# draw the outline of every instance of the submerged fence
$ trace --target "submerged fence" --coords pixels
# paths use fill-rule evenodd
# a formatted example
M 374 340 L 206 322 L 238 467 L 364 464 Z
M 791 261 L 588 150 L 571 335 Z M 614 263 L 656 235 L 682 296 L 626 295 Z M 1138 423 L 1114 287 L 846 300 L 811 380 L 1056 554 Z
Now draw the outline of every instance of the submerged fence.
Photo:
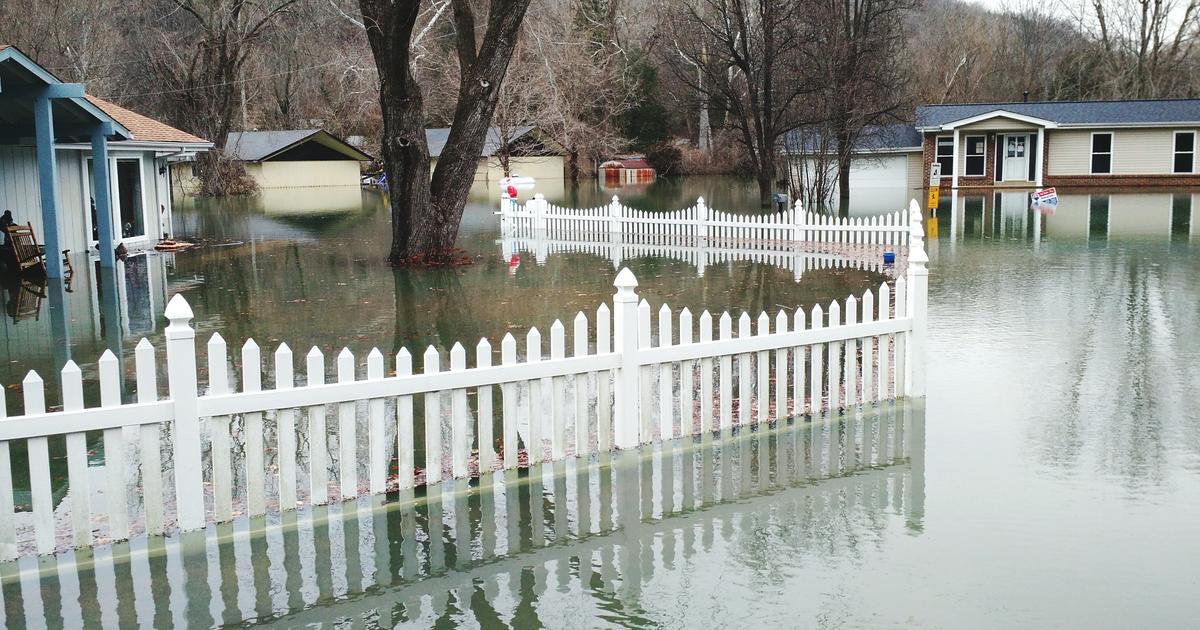
M 767 244 L 772 241 L 815 242 L 902 246 L 909 245 L 911 214 L 901 211 L 870 217 L 836 217 L 804 210 L 800 199 L 790 208 L 773 212 L 756 214 L 740 214 L 711 209 L 701 196 L 693 206 L 673 211 L 646 211 L 624 206 L 615 194 L 608 205 L 589 208 L 564 208 L 547 202 L 542 194 L 537 194 L 523 205 L 505 196 L 501 197 L 500 212 L 505 232 L 515 235 L 541 235 L 553 238 L 583 238 L 600 234 L 619 234 L 634 237 L 654 237 L 660 239 L 696 238 L 711 242 L 744 241 Z
M 522 357 L 512 334 L 503 337 L 498 358 L 486 338 L 475 345 L 470 368 L 467 349 L 457 342 L 446 354 L 431 346 L 422 354 L 419 374 L 407 349 L 395 355 L 390 377 L 378 349 L 367 355 L 365 379 L 356 374 L 356 359 L 347 348 L 336 357 L 337 382 L 325 383 L 325 357 L 315 348 L 305 356 L 305 379 L 297 381 L 293 352 L 283 343 L 273 352 L 274 388 L 263 388 L 263 352 L 252 339 L 241 348 L 235 387 L 225 341 L 216 334 L 207 343 L 207 384 L 202 389 L 191 309 L 181 294 L 172 298 L 165 311 L 167 399 L 158 398 L 156 349 L 145 339 L 135 348 L 137 402 L 121 403 L 117 359 L 107 351 L 99 363 L 101 407 L 84 408 L 81 370 L 72 361 L 62 371 L 62 411 L 47 412 L 43 378 L 31 371 L 23 383 L 24 415 L 0 420 L 0 470 L 11 470 L 10 444 L 25 442 L 32 514 L 14 512 L 14 480 L 0 478 L 0 559 L 11 559 L 31 543 L 38 553 L 128 538 L 135 522 L 142 531 L 193 530 L 240 515 L 257 515 L 438 482 L 675 438 L 923 394 L 927 275 L 919 208 L 912 203 L 907 273 L 894 284 L 805 312 L 694 314 L 662 304 L 657 310 L 636 294 L 637 281 L 627 268 L 617 275 L 612 305 L 601 304 L 592 318 L 581 312 L 572 320 L 570 346 L 561 320 L 549 328 L 549 353 L 537 327 L 527 333 Z M 65 435 L 68 493 L 56 508 L 47 439 Z M 103 432 L 104 469 L 101 492 L 93 492 L 86 433 Z

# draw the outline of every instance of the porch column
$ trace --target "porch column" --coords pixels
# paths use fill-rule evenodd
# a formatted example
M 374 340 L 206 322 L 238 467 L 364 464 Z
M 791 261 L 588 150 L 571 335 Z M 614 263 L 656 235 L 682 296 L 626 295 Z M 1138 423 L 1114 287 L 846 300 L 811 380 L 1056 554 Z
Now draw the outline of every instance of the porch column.
M 1044 157 L 1046 151 L 1045 142 L 1044 127 L 1038 127 L 1037 132 L 1037 139 L 1035 161 L 1035 187 L 1040 188 L 1043 186 Z
M 113 241 L 114 232 L 111 208 L 108 163 L 107 136 L 112 132 L 110 123 L 102 123 L 95 126 L 91 134 L 93 187 L 95 191 L 96 223 L 100 261 L 103 268 L 115 268 L 115 253 Z
M 62 272 L 61 253 L 57 219 L 58 213 L 57 174 L 53 127 L 52 101 L 48 93 L 36 97 L 34 103 L 36 146 L 37 153 L 43 235 L 42 240 L 45 246 L 45 258 L 47 277 L 52 278 L 61 278 Z
M 958 186 L 958 182 L 960 167 L 959 160 L 960 130 L 956 127 L 953 132 L 952 168 L 952 190 L 956 190 Z

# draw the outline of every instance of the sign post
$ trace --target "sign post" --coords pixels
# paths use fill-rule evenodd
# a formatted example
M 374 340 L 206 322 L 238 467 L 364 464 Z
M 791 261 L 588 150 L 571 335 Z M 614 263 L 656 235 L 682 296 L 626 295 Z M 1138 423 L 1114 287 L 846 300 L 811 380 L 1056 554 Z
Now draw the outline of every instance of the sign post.
M 938 230 L 936 214 L 940 199 L 940 189 L 941 167 L 941 163 L 933 162 L 930 167 L 930 173 L 928 185 L 928 190 L 927 207 L 929 211 L 926 230 L 926 237 L 936 239 L 938 236 Z

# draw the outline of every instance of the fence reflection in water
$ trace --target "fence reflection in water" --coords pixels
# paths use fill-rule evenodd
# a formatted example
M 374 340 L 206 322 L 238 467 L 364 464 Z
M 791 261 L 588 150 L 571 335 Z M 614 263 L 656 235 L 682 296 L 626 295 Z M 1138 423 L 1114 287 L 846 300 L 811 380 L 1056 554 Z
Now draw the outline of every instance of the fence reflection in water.
M 652 449 L 596 454 L 589 458 L 548 463 L 432 486 L 429 497 L 411 491 L 363 497 L 355 501 L 235 521 L 169 537 L 148 537 L 114 545 L 21 560 L 1 576 L 5 620 L 10 626 L 55 627 L 201 626 L 274 620 L 296 625 L 346 619 L 381 628 L 403 620 L 497 621 L 515 625 L 545 623 L 535 605 L 550 589 L 585 593 L 600 613 L 651 614 L 658 604 L 641 599 L 656 570 L 712 552 L 714 544 L 754 534 L 744 527 L 779 515 L 797 526 L 782 543 L 801 556 L 827 554 L 828 546 L 814 544 L 841 528 L 861 526 L 883 531 L 886 513 L 903 518 L 910 529 L 920 531 L 924 500 L 924 409 L 920 400 L 816 417 L 723 431 L 717 435 L 666 441 Z

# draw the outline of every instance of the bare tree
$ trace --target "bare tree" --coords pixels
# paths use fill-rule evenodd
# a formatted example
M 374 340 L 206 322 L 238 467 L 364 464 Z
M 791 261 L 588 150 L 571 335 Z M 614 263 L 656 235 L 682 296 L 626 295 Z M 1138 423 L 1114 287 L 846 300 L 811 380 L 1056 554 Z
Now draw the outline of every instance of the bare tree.
M 458 92 L 450 134 L 432 175 L 425 129 L 425 109 L 420 85 L 414 75 L 413 42 L 423 3 L 418 1 L 359 0 L 368 39 L 379 73 L 383 136 L 381 149 L 389 182 L 393 232 L 389 260 L 394 264 L 448 262 L 451 258 L 460 220 L 508 65 L 517 43 L 517 36 L 530 0 L 490 0 L 481 38 L 477 31 L 475 11 L 468 0 L 450 0 L 459 77 Z
M 679 80 L 707 99 L 720 102 L 728 112 L 728 123 L 737 129 L 759 187 L 760 203 L 769 205 L 779 166 L 781 136 L 799 125 L 799 100 L 816 87 L 805 79 L 804 69 L 800 67 L 802 40 L 800 15 L 805 9 L 802 0 L 697 0 L 674 9 L 668 8 L 663 18 L 663 30 L 672 43 L 672 50 L 662 56 Z
M 1187 71 L 1200 35 L 1200 0 L 1090 0 L 1087 11 L 1080 16 L 1081 28 L 1092 35 L 1100 44 L 1110 91 L 1128 98 L 1155 98 L 1178 93 L 1192 81 L 1191 73 Z

